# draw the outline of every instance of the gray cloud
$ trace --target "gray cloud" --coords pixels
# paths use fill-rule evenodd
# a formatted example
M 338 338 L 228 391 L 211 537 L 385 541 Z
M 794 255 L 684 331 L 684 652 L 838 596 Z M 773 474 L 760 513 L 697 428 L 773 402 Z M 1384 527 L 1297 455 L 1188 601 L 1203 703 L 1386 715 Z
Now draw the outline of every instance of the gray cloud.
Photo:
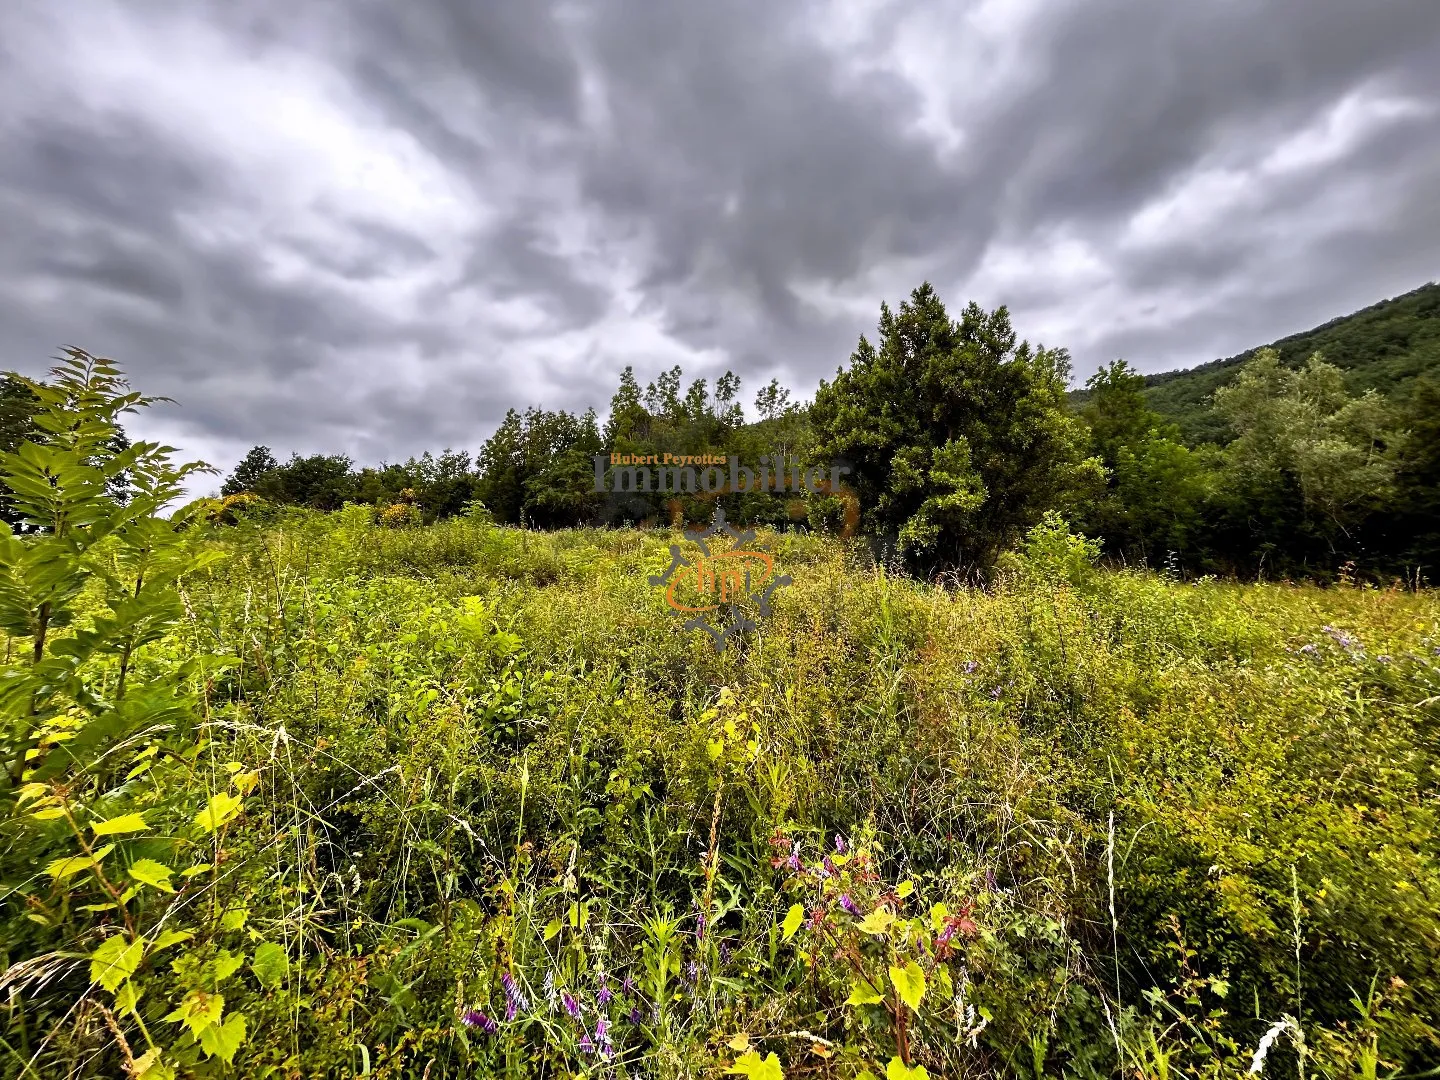
M 843 362 L 879 310 L 928 277 L 952 305 L 1009 303 L 1022 335 L 1071 348 L 1079 378 L 1118 355 L 1148 371 L 1199 362 L 1304 328 L 1440 275 L 1440 23 L 1431 0 L 1235 0 L 1177 7 L 1120 0 L 1027 0 L 672 4 L 657 0 L 340 2 L 59 6 L 24 0 L 0 10 L 0 339 L 6 365 L 37 372 L 61 342 L 116 356 L 141 388 L 184 403 L 136 424 L 228 467 L 250 444 L 394 460 L 427 448 L 479 446 L 509 406 L 604 407 L 622 366 L 633 363 L 642 381 L 678 362 L 692 379 L 739 371 L 749 397 L 774 374 L 804 395 Z

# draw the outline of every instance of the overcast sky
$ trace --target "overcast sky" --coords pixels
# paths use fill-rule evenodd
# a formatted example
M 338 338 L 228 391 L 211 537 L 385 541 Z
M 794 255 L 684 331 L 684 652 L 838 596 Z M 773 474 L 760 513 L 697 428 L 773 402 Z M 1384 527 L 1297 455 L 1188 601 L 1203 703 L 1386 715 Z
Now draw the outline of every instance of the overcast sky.
M 149 1 L 4 0 L 0 16 L 0 365 L 38 375 L 63 343 L 116 358 L 140 390 L 178 399 L 130 425 L 227 469 L 255 442 L 277 453 L 345 452 L 368 464 L 447 446 L 475 450 L 510 405 L 605 409 L 621 368 L 631 363 L 642 383 L 673 363 L 712 381 L 728 367 L 743 376 L 743 401 L 774 376 L 806 398 L 874 327 L 879 308 L 929 278 L 950 306 L 1008 304 L 1022 337 L 1071 349 L 1078 380 L 1116 356 L 1155 372 L 1231 354 L 1440 278 L 1440 4 L 1435 0 L 998 0 L 951 2 L 415 0 Z

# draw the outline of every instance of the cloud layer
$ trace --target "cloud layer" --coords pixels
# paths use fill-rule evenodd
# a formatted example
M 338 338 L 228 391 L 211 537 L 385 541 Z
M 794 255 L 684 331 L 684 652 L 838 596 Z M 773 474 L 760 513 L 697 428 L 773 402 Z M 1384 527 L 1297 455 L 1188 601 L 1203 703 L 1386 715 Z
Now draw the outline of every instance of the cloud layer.
M 142 389 L 183 403 L 134 424 L 227 468 L 254 442 L 278 452 L 341 451 L 371 463 L 450 445 L 474 450 L 510 406 L 603 407 L 626 363 L 644 380 L 673 363 L 709 380 L 733 367 L 752 393 L 775 375 L 804 395 L 842 363 L 879 310 L 928 278 L 952 305 L 1009 303 L 1021 335 L 1070 348 L 1080 377 L 1119 355 L 1147 371 L 1198 363 L 1317 323 L 1440 276 L 1440 22 L 1433 0 L 1226 0 L 1190 5 L 1081 0 L 727 2 L 468 0 L 56 4 L 22 0 L 0 7 L 0 364 L 36 374 L 61 343 L 117 358 Z

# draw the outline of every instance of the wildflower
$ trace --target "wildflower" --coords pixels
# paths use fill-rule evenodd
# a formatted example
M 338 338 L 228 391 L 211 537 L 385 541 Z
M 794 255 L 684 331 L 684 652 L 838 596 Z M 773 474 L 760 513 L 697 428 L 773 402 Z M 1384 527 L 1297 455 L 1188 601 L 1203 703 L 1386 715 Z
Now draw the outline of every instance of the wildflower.
M 706 928 L 706 918 L 703 911 L 697 911 L 696 916 L 696 935 L 697 941 L 704 939 Z
M 499 1029 L 498 1023 L 483 1012 L 478 1010 L 469 1010 L 462 1017 L 462 1023 L 467 1027 L 480 1029 L 485 1035 L 495 1035 Z
M 859 916 L 861 914 L 860 910 L 847 893 L 841 895 L 839 902 L 840 906 L 848 913 L 855 916 Z
M 508 1023 L 514 1020 L 518 1011 L 516 1003 L 513 999 L 507 1001 L 504 1020 Z
M 1318 646 L 1312 642 L 1301 647 L 1299 651 L 1301 654 L 1312 655 L 1318 652 Z
M 973 674 L 978 666 L 977 662 L 973 660 L 969 660 L 963 666 L 963 670 L 965 674 Z
M 602 1017 L 597 1021 L 595 1033 L 595 1041 L 599 1048 L 601 1054 L 606 1057 L 613 1056 L 614 1050 L 613 1044 L 608 1030 L 609 1026 L 606 1019 Z
M 848 846 L 843 836 L 837 833 L 834 839 L 835 850 L 837 854 L 845 854 L 848 848 Z
M 592 1054 L 596 1051 L 589 1034 L 589 1032 L 583 1033 L 579 1043 L 579 1050 L 585 1054 Z
M 528 1001 L 511 974 L 505 971 L 502 975 L 502 984 L 507 1000 L 507 1012 L 522 1011 L 528 1009 Z
M 728 941 L 722 941 L 719 947 L 720 958 L 722 964 L 729 964 L 733 954 L 733 951 Z
M 629 1022 L 633 1025 L 638 1026 L 641 1022 L 642 1019 L 640 1011 L 637 1007 L 632 1006 L 628 1015 Z
M 561 998 L 564 1009 L 571 1018 L 578 1018 L 581 1011 L 580 1003 L 567 991 L 563 993 Z
M 697 983 L 699 978 L 699 966 L 697 962 L 692 959 L 686 967 L 685 972 L 686 980 L 693 984 Z
M 1001 687 L 997 685 L 990 691 L 990 695 L 993 700 L 998 700 L 1001 696 L 1003 692 Z
M 555 985 L 553 972 L 547 972 L 543 985 L 548 1011 L 552 1013 L 556 1011 L 559 1006 L 559 995 Z
M 1376 657 L 1377 662 L 1384 664 L 1390 664 L 1393 659 L 1389 654 L 1381 654 Z
M 827 876 L 838 876 L 838 871 L 828 854 L 823 858 L 823 868 Z
M 609 988 L 605 980 L 605 976 L 602 973 L 599 980 L 600 984 L 596 997 L 598 1005 L 605 1006 L 613 999 L 613 993 Z
M 803 864 L 800 858 L 800 841 L 795 841 L 790 855 L 787 861 L 789 869 L 797 872 L 802 869 Z
M 621 986 L 621 995 L 627 999 L 634 995 L 635 991 L 635 984 L 633 978 L 627 974 L 622 981 Z

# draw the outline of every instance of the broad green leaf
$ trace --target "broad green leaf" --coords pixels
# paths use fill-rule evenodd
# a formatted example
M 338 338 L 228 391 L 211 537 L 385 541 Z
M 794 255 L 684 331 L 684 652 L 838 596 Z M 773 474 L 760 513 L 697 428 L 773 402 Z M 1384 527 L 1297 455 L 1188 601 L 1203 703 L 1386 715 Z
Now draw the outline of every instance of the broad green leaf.
M 888 909 L 878 908 L 866 916 L 860 923 L 858 929 L 862 932 L 878 936 L 884 935 L 894 921 L 894 916 Z
M 31 816 L 34 820 L 43 821 L 54 820 L 64 816 L 64 808 L 60 807 L 51 807 L 34 812 Z
M 67 880 L 76 874 L 84 871 L 95 865 L 97 860 L 90 856 L 81 855 L 56 860 L 47 865 L 45 872 L 52 877 L 58 880 Z
M 750 1049 L 750 1043 L 748 1033 L 741 1032 L 728 1041 L 726 1045 L 731 1049 L 739 1053 L 744 1053 Z
M 106 939 L 91 955 L 90 978 L 107 990 L 113 992 L 135 973 L 143 957 L 144 945 L 143 937 L 128 942 L 122 933 Z
M 115 1004 L 117 1011 L 124 1012 L 129 1011 L 134 1012 L 142 991 L 138 989 L 135 982 L 127 980 L 115 992 Z
M 133 880 L 171 894 L 175 891 L 169 880 L 173 872 L 171 868 L 153 859 L 141 858 L 132 863 L 127 869 L 127 873 Z
M 226 950 L 222 950 L 209 965 L 210 976 L 209 985 L 214 986 L 226 980 L 244 965 L 244 955 L 237 956 Z
M 196 1038 L 208 1027 L 218 1023 L 223 1014 L 224 998 L 223 994 L 211 994 L 201 990 L 194 990 L 189 993 L 174 1010 L 161 1019 L 183 1023 Z
M 212 797 L 205 808 L 196 815 L 195 821 L 207 833 L 215 831 L 235 816 L 240 807 L 242 800 L 238 797 L 221 791 Z
M 909 880 L 905 880 L 899 884 L 896 891 L 896 895 L 900 898 L 906 898 L 913 892 L 915 887 L 913 881 Z
M 936 933 L 940 933 L 944 926 L 945 920 L 949 913 L 948 907 L 943 902 L 933 905 L 930 914 L 931 926 Z
M 875 1004 L 883 1001 L 883 995 L 877 991 L 868 983 L 862 980 L 858 980 L 853 984 L 851 993 L 844 1004 L 849 1005 L 864 1005 Z
M 906 1067 L 901 1058 L 897 1056 L 891 1059 L 887 1066 L 886 1073 L 887 1080 L 928 1080 L 928 1073 L 923 1064 L 911 1067 Z
M 562 922 L 558 917 L 551 920 L 544 929 L 544 940 L 548 942 L 558 935 L 562 928 Z
M 152 950 L 157 952 L 170 946 L 194 938 L 194 933 L 189 931 L 173 930 L 165 930 L 156 941 Z
M 790 940 L 798 930 L 804 919 L 805 913 L 803 905 L 798 903 L 790 907 L 782 924 L 783 940 Z
M 890 978 L 901 998 L 912 1010 L 917 1010 L 926 990 L 926 981 L 923 971 L 915 961 L 911 960 L 902 968 L 893 965 L 889 967 Z
M 783 1080 L 784 1075 L 776 1054 L 771 1052 L 762 1060 L 758 1051 L 752 1050 L 738 1057 L 733 1067 L 726 1071 L 730 1074 L 744 1075 L 749 1080 Z
M 131 813 L 99 822 L 92 823 L 92 828 L 96 836 L 103 836 L 144 831 L 149 827 L 146 822 L 143 813 Z
M 248 918 L 249 910 L 247 906 L 241 905 L 227 910 L 221 917 L 221 924 L 223 930 L 237 930 L 243 927 Z
M 223 1024 L 212 1024 L 199 1033 L 199 1041 L 203 1051 L 210 1057 L 218 1056 L 228 1064 L 233 1063 L 233 1059 L 246 1034 L 247 1020 L 243 1013 L 232 1013 Z
M 268 988 L 273 988 L 283 983 L 288 974 L 288 955 L 282 946 L 273 942 L 265 942 L 258 946 L 251 961 L 251 969 L 258 982 Z

